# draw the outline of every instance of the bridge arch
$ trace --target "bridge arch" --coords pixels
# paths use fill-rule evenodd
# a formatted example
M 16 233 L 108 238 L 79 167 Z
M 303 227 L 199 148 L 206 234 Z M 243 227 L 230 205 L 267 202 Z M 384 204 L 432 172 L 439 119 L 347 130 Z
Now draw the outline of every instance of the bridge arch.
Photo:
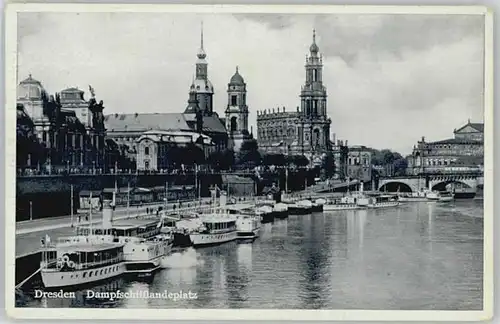
M 403 182 L 397 181 L 391 181 L 385 183 L 379 187 L 379 191 L 395 192 L 399 191 L 400 192 L 412 192 L 412 188 L 407 184 Z
M 468 184 L 459 180 L 446 180 L 434 184 L 431 189 L 433 190 L 440 191 L 446 191 L 450 189 L 446 188 L 450 185 L 454 184 L 457 185 L 459 185 L 455 187 L 462 188 L 470 188 L 472 187 Z

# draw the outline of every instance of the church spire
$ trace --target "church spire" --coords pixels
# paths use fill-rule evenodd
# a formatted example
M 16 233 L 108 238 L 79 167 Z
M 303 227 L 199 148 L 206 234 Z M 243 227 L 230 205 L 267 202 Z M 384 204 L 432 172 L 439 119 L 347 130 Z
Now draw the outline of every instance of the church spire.
M 199 59 L 204 59 L 206 58 L 206 54 L 204 50 L 204 42 L 203 25 L 203 20 L 201 23 L 200 44 L 200 48 L 199 51 L 197 55 Z
M 310 47 L 311 56 L 316 56 L 319 51 L 319 49 L 316 43 L 316 31 L 317 30 L 313 29 L 313 42 L 311 46 Z

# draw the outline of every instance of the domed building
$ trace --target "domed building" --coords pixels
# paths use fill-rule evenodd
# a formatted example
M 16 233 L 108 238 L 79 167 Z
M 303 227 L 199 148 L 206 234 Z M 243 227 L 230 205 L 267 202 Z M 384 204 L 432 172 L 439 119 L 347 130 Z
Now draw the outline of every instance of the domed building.
M 56 172 L 76 168 L 92 167 L 96 169 L 104 169 L 104 141 L 105 133 L 102 127 L 96 131 L 94 125 L 90 125 L 80 119 L 76 112 L 83 114 L 92 114 L 89 109 L 89 104 L 83 98 L 83 91 L 74 88 L 66 89 L 61 92 L 64 99 L 58 94 L 49 96 L 40 82 L 30 76 L 26 79 L 20 82 L 17 88 L 17 105 L 18 115 L 26 117 L 18 121 L 18 128 L 27 125 L 32 125 L 33 132 L 36 136 L 38 147 L 26 152 L 24 157 L 18 157 L 17 165 L 21 168 L 36 169 L 42 172 Z M 29 117 L 30 123 L 26 122 Z
M 17 103 L 22 104 L 26 112 L 35 123 L 36 121 L 39 125 L 43 121 L 48 122 L 48 118 L 44 114 L 49 98 L 47 94 L 40 81 L 32 78 L 31 73 L 26 79 L 20 82 L 17 88 Z

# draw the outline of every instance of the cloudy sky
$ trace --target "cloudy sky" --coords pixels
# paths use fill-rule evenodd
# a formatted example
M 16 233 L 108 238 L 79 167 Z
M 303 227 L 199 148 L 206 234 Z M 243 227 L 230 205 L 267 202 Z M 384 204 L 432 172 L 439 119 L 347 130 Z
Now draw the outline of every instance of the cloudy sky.
M 128 13 L 20 13 L 18 23 L 19 78 L 23 79 L 30 74 L 41 82 L 50 94 L 75 85 L 87 92 L 89 83 L 95 88 L 96 96 L 105 102 L 105 113 L 181 112 L 185 109 L 200 41 L 200 25 L 203 20 L 209 77 L 215 87 L 214 106 L 222 117 L 227 101 L 226 87 L 237 65 L 247 84 L 251 126 L 255 127 L 256 111 L 280 106 L 295 110 L 299 103 L 300 88 L 305 78 L 304 62 L 312 39 L 313 27 L 317 32 L 317 43 L 324 58 L 324 82 L 328 91 L 328 113 L 332 120 L 332 131 L 338 139 L 347 139 L 350 144 L 392 149 L 407 154 L 422 135 L 432 141 L 451 137 L 454 129 L 466 123 L 469 118 L 474 122 L 483 122 L 483 17 L 475 15 L 377 15 L 344 14 L 340 15 L 208 14 Z

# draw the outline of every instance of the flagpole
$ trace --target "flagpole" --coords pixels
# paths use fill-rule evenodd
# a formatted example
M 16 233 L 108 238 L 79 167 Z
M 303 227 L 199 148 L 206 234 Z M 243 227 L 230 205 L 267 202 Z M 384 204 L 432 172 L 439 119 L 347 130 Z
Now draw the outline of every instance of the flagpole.
M 130 182 L 128 182 L 127 187 L 127 209 L 126 213 L 128 219 L 129 216 L 130 200 Z
M 167 215 L 167 211 L 168 205 L 167 201 L 168 199 L 168 182 L 165 182 L 165 196 L 164 200 L 165 204 L 165 216 Z
M 90 200 L 89 217 L 89 225 L 90 233 L 91 237 L 93 235 L 92 230 L 92 191 L 90 191 Z
M 73 204 L 74 204 L 73 199 L 74 201 L 73 196 L 73 184 L 71 184 L 70 191 L 71 199 L 71 203 L 70 201 L 71 209 L 70 213 L 71 215 L 71 225 L 72 229 L 74 227 L 74 223 L 73 221 L 74 217 L 73 212 L 74 207 Z

